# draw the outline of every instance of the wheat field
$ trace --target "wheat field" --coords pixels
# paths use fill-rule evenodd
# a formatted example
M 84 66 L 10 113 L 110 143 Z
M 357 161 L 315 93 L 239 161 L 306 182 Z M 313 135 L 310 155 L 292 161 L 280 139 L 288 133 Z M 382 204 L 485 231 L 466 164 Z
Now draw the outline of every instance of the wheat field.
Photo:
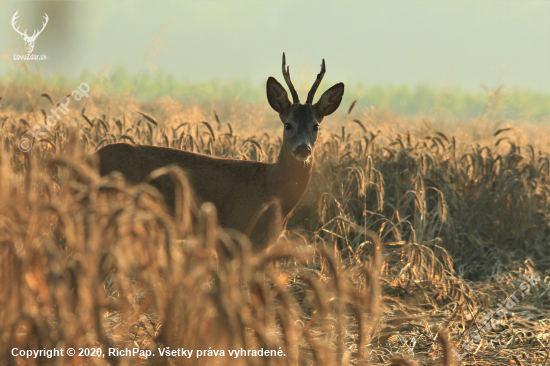
M 19 140 L 44 119 L 71 90 L 4 83 L 0 105 L 0 363 L 8 365 L 135 365 L 139 364 L 210 365 L 550 365 L 550 270 L 550 127 L 547 119 L 537 124 L 500 118 L 496 96 L 490 95 L 483 115 L 472 120 L 446 121 L 433 117 L 404 117 L 378 109 L 341 105 L 338 113 L 327 118 L 316 146 L 314 172 L 308 191 L 292 215 L 284 236 L 264 250 L 254 251 L 246 236 L 217 227 L 213 206 L 185 206 L 179 223 L 169 216 L 157 191 L 145 184 L 129 187 L 119 175 L 100 177 L 90 155 L 99 148 L 117 141 L 171 147 L 215 156 L 271 162 L 277 160 L 283 126 L 267 103 L 177 101 L 167 96 L 150 101 L 100 92 L 101 84 L 90 84 L 90 97 L 69 103 L 67 113 L 27 152 L 19 151 Z M 12 356 L 14 350 L 76 349 L 77 355 L 25 357 Z M 183 171 L 171 171 L 190 203 L 189 188 Z M 136 354 L 126 355 L 124 349 L 137 349 Z M 79 356 L 79 348 L 93 351 Z

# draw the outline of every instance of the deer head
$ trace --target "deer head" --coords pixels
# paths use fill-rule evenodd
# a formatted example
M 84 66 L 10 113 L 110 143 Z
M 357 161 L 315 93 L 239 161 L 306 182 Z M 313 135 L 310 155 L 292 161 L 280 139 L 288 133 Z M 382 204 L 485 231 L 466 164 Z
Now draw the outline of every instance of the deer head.
M 25 42 L 25 46 L 27 50 L 28 53 L 32 53 L 35 43 L 36 40 L 39 34 L 43 31 L 47 24 L 49 19 L 46 13 L 44 17 L 46 21 L 42 23 L 43 25 L 42 29 L 38 31 L 39 30 L 34 30 L 33 35 L 29 36 L 26 34 L 27 30 L 23 32 L 19 31 L 19 27 L 18 25 L 16 29 L 16 20 L 18 17 L 18 11 L 16 11 L 16 12 L 12 18 L 12 26 L 15 31 L 20 34 L 22 38 Z
M 290 90 L 293 100 L 292 104 L 283 86 L 274 77 L 269 77 L 267 81 L 267 96 L 269 103 L 273 109 L 279 113 L 279 116 L 284 125 L 283 149 L 287 149 L 291 156 L 301 162 L 310 163 L 313 150 L 317 137 L 320 124 L 325 117 L 333 113 L 339 106 L 343 96 L 344 90 L 344 83 L 338 83 L 325 91 L 317 103 L 313 104 L 314 95 L 326 71 L 324 58 L 321 65 L 321 70 L 308 94 L 307 99 L 305 104 L 301 104 L 297 93 L 291 81 L 288 66 L 286 66 L 285 54 L 283 52 L 282 66 L 284 78 Z

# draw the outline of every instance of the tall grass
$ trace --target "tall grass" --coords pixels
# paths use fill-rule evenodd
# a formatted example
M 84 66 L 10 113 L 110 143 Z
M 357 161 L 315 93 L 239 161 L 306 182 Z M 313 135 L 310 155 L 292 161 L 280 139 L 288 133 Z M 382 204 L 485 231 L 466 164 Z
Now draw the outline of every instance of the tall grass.
M 43 88 L 12 84 L 0 85 L 5 92 L 0 103 L 0 259 L 0 357 L 1 363 L 245 365 L 361 365 L 454 364 L 452 348 L 463 354 L 461 345 L 489 309 L 494 309 L 523 282 L 522 274 L 550 275 L 550 149 L 547 125 L 519 125 L 503 118 L 494 95 L 484 102 L 489 108 L 478 119 L 452 124 L 434 117 L 403 117 L 379 108 L 346 107 L 324 124 L 315 152 L 315 170 L 308 192 L 293 214 L 286 235 L 262 252 L 253 252 L 246 236 L 217 227 L 214 207 L 187 208 L 177 223 L 167 213 L 158 192 L 147 185 L 127 186 L 120 176 L 99 177 L 88 156 L 100 147 L 115 142 L 132 142 L 177 148 L 215 156 L 275 162 L 282 140 L 267 130 L 281 125 L 265 106 L 227 101 L 212 103 L 178 101 L 168 97 L 144 102 L 127 95 L 113 97 L 99 78 L 88 101 L 70 102 L 70 112 L 28 153 L 19 152 L 16 145 L 55 103 L 74 88 Z M 471 365 L 508 363 L 543 364 L 549 344 L 547 325 L 550 303 L 540 286 L 528 293 L 503 325 L 486 335 L 479 348 L 460 363 Z M 55 360 L 13 358 L 10 350 L 53 348 L 99 348 L 106 357 L 65 357 Z M 281 349 L 283 357 L 229 357 L 228 350 Z M 150 350 L 156 354 L 150 358 L 109 356 L 108 349 L 117 347 Z M 159 348 L 195 350 L 193 358 L 159 356 Z M 196 351 L 225 350 L 225 357 L 196 357 Z M 176 171 L 183 193 L 188 192 L 184 174 Z

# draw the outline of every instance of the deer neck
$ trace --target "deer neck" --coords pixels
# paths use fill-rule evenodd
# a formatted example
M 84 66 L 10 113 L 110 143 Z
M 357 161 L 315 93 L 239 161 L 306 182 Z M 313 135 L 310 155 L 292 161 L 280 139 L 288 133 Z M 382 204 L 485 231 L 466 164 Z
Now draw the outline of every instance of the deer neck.
M 281 204 L 282 214 L 285 218 L 298 203 L 304 194 L 309 184 L 312 175 L 313 159 L 313 155 L 308 163 L 297 161 L 284 146 L 281 149 L 277 162 L 271 166 L 271 170 L 268 174 L 269 187 L 270 195 L 278 198 Z

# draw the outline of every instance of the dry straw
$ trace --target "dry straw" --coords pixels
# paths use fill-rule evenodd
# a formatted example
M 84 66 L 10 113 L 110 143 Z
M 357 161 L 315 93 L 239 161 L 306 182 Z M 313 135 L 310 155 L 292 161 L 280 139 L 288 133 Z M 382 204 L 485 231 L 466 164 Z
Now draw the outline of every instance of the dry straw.
M 535 272 L 543 277 L 550 267 L 550 149 L 541 126 L 538 140 L 519 128 L 498 128 L 491 116 L 473 122 L 479 138 L 457 128 L 454 133 L 433 128 L 435 122 L 423 119 L 408 120 L 375 110 L 353 111 L 353 102 L 335 134 L 326 129 L 317 145 L 314 175 L 308 192 L 289 223 L 289 233 L 262 252 L 254 252 L 246 236 L 217 227 L 215 207 L 195 203 L 184 172 L 173 166 L 152 173 L 149 179 L 168 173 L 177 183 L 177 214 L 170 218 L 158 192 L 147 184 L 128 186 L 118 174 L 100 178 L 88 156 L 99 147 L 120 141 L 173 147 L 215 156 L 275 162 L 282 141 L 273 134 L 247 128 L 247 121 L 275 120 L 261 107 L 219 103 L 212 119 L 212 106 L 180 103 L 166 99 L 144 104 L 127 97 L 115 99 L 97 95 L 80 111 L 71 111 L 43 141 L 36 142 L 30 154 L 16 150 L 17 142 L 41 117 L 42 102 L 51 104 L 56 91 L 27 89 L 9 85 L 0 109 L 0 258 L 0 360 L 1 364 L 94 364 L 275 365 L 453 365 L 451 348 L 458 347 L 476 320 L 476 315 L 508 295 L 521 281 L 520 274 Z M 549 343 L 544 319 L 548 317 L 548 299 L 536 297 L 540 290 L 534 288 L 506 325 L 494 331 L 461 364 L 543 363 Z M 10 350 L 56 348 L 99 348 L 107 357 L 14 360 Z M 160 357 L 158 348 L 197 350 L 225 350 L 226 357 Z M 284 357 L 229 357 L 227 350 L 282 349 Z M 109 356 L 109 347 L 149 349 L 156 354 L 151 358 Z

